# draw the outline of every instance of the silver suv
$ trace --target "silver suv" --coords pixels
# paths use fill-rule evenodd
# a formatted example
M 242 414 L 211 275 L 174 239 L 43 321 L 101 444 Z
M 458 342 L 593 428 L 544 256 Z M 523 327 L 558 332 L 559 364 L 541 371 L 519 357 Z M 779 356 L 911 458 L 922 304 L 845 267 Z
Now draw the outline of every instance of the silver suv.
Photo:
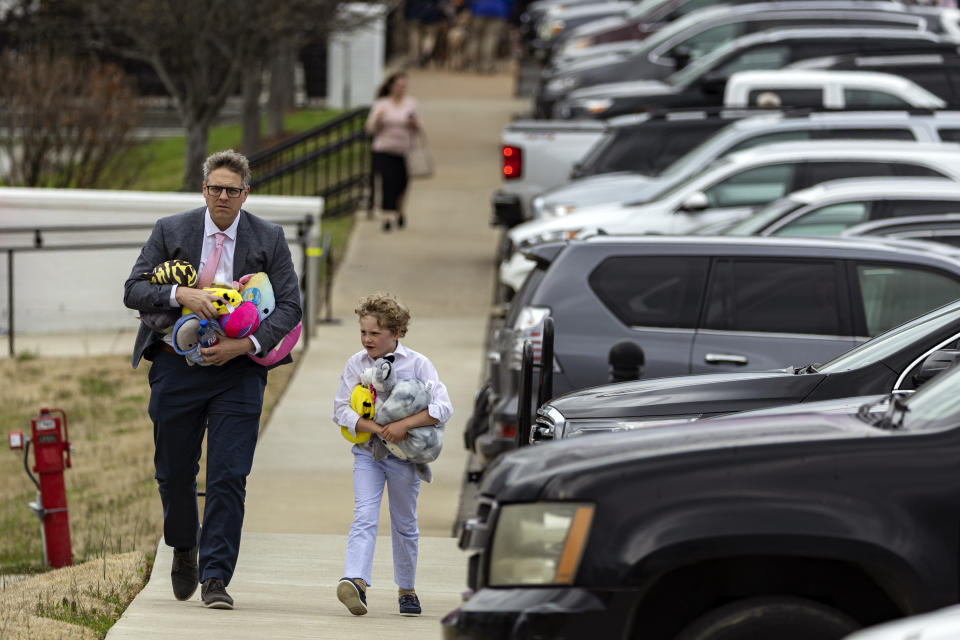
M 538 264 L 513 302 L 503 327 L 497 333 L 490 369 L 491 387 L 488 407 L 489 432 L 477 441 L 479 450 L 487 459 L 512 446 L 509 439 L 515 429 L 521 346 L 524 339 L 538 342 L 545 317 L 553 318 L 555 326 L 554 395 L 607 382 L 610 349 L 624 340 L 638 344 L 645 354 L 644 377 L 654 377 L 713 372 L 761 370 L 826 361 L 884 331 L 940 305 L 960 298 L 960 250 L 932 243 L 872 239 L 720 237 L 599 237 L 540 245 L 529 252 Z M 484 427 L 473 419 L 471 428 L 478 431 Z

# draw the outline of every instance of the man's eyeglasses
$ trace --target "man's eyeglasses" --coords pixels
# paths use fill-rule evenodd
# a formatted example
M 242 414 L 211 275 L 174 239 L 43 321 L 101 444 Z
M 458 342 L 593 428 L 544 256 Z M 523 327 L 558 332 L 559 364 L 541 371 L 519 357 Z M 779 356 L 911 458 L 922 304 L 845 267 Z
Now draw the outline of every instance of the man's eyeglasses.
M 217 185 L 207 185 L 206 188 L 209 194 L 214 197 L 219 197 L 223 191 L 226 191 L 229 198 L 236 198 L 240 197 L 244 190 L 243 188 L 219 186 Z

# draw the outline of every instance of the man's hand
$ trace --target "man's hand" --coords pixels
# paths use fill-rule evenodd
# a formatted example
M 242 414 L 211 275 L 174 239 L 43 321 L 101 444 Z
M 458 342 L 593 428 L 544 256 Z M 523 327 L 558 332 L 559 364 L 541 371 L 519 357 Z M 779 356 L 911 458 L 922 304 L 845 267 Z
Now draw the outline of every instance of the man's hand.
M 220 335 L 217 344 L 207 348 L 201 348 L 200 352 L 205 361 L 217 366 L 221 366 L 237 356 L 251 352 L 254 348 L 252 341 L 247 337 L 237 339 Z
M 209 320 L 215 320 L 217 316 L 217 311 L 212 303 L 220 298 L 217 295 L 208 291 L 189 287 L 179 286 L 176 291 L 175 298 L 180 305 L 189 309 L 200 317 Z

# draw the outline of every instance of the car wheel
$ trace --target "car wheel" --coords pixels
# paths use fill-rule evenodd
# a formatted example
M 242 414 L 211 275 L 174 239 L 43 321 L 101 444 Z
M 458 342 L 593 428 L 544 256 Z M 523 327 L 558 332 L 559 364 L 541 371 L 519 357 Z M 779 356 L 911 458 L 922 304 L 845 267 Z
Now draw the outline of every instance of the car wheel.
M 678 635 L 674 640 L 758 640 L 775 638 L 779 640 L 838 640 L 861 627 L 855 620 L 840 611 L 817 602 L 800 598 L 785 597 L 756 597 L 736 601 L 709 611 L 695 620 Z

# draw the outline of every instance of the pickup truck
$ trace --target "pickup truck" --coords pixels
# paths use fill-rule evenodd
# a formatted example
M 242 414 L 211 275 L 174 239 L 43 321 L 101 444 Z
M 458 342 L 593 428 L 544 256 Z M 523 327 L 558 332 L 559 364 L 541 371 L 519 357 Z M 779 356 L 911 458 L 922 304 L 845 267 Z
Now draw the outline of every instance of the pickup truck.
M 476 640 L 522 638 L 642 638 L 646 640 L 838 640 L 858 628 L 958 603 L 960 549 L 957 540 L 960 481 L 955 470 L 960 454 L 960 372 L 956 365 L 905 400 L 893 398 L 886 412 L 861 411 L 855 414 L 803 413 L 715 419 L 525 448 L 504 456 L 488 470 L 481 485 L 476 517 L 466 522 L 459 544 L 468 554 L 469 599 L 443 619 L 444 637 Z
M 501 141 L 503 186 L 492 195 L 493 224 L 510 227 L 533 218 L 532 200 L 543 192 L 567 182 L 570 178 L 625 171 L 655 174 L 715 132 L 734 121 L 771 110 L 721 108 L 672 111 L 623 116 L 606 121 L 592 120 L 560 122 L 556 121 L 528 120 L 517 121 L 503 128 Z
M 535 218 L 533 199 L 549 190 L 569 182 L 570 178 L 622 172 L 654 175 L 725 125 L 749 115 L 772 112 L 768 109 L 756 109 L 758 97 L 776 100 L 775 106 L 826 109 L 918 108 L 942 109 L 945 101 L 908 79 L 899 76 L 877 72 L 798 70 L 744 71 L 733 74 L 727 82 L 723 108 L 678 110 L 623 116 L 605 121 L 517 121 L 503 128 L 501 141 L 503 185 L 493 196 L 493 223 L 509 227 Z
M 914 108 L 943 109 L 946 105 L 945 101 L 906 77 L 882 72 L 860 71 L 781 69 L 743 71 L 732 75 L 725 88 L 724 105 L 732 107 L 758 106 L 759 99 L 765 98 L 771 101 L 771 106 L 818 107 L 829 109 L 896 108 Z

